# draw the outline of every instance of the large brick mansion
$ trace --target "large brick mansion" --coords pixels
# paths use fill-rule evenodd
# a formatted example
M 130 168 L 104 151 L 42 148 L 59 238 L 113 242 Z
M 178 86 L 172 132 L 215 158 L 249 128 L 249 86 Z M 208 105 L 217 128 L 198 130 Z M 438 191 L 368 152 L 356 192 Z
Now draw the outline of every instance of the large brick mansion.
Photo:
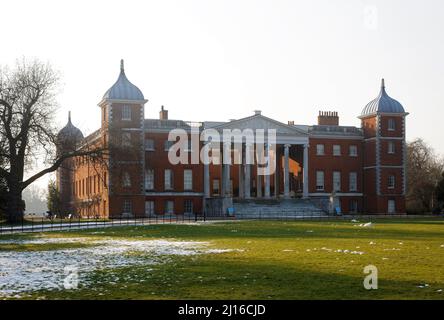
M 251 201 L 267 199 L 329 199 L 333 195 L 337 199 L 341 212 L 390 213 L 405 213 L 406 161 L 405 123 L 407 114 L 399 102 L 388 96 L 383 79 L 378 97 L 364 107 L 360 116 L 362 127 L 340 126 L 337 112 L 319 112 L 317 125 L 298 125 L 291 121 L 284 123 L 272 119 L 256 111 L 251 116 L 226 122 L 208 121 L 197 123 L 169 119 L 167 110 L 162 107 L 158 119 L 144 119 L 146 100 L 141 90 L 126 78 L 122 60 L 119 77 L 112 87 L 105 93 L 98 105 L 101 109 L 101 127 L 86 138 L 68 119 L 68 123 L 59 133 L 59 152 L 73 148 L 109 147 L 109 154 L 103 162 L 86 157 L 67 159 L 57 172 L 57 181 L 65 212 L 77 212 L 82 216 L 118 217 L 194 213 L 201 214 L 208 208 L 207 203 L 215 199 L 229 199 L 233 201 Z M 228 165 L 221 163 L 171 164 L 168 158 L 168 151 L 175 141 L 168 141 L 168 133 L 177 127 L 189 133 L 210 129 L 222 132 L 226 129 L 274 129 L 276 133 L 276 146 L 275 150 L 276 170 L 272 175 L 258 175 L 258 165 L 245 163 Z M 206 141 L 201 141 L 198 148 L 202 148 Z M 116 144 L 124 149 L 115 148 Z

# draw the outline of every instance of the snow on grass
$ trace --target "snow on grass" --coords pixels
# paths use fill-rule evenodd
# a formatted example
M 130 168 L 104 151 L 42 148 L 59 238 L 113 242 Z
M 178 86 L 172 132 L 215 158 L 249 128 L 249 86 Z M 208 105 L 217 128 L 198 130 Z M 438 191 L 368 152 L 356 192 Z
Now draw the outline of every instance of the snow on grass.
M 208 248 L 209 242 L 165 240 L 140 240 L 132 241 L 126 240 L 104 239 L 100 240 L 84 238 L 41 238 L 27 240 L 1 240 L 0 244 L 31 244 L 36 245 L 73 243 L 88 244 L 89 247 L 33 251 L 16 251 L 12 250 L 0 251 L 0 299 L 13 297 L 18 298 L 22 297 L 28 292 L 39 290 L 45 290 L 65 289 L 64 282 L 68 275 L 72 275 L 72 270 L 75 270 L 81 286 L 87 286 L 90 282 L 87 275 L 98 270 L 112 269 L 131 266 L 147 266 L 167 262 L 169 256 L 175 255 L 184 256 L 204 254 L 214 254 L 235 251 L 231 249 L 218 249 Z
M 337 249 L 335 250 L 330 248 L 324 247 L 323 247 L 319 249 L 318 248 L 308 249 L 305 250 L 308 252 L 321 250 L 320 251 L 332 252 L 337 253 L 351 254 L 362 255 L 366 253 L 362 251 L 351 250 L 345 249 Z

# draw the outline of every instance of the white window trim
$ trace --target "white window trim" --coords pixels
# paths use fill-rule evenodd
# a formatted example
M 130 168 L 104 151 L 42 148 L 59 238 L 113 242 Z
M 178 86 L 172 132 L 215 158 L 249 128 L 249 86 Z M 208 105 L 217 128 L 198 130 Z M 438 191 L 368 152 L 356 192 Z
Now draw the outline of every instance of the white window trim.
M 218 179 L 213 179 L 212 181 L 212 185 L 213 195 L 220 195 L 221 190 L 220 189 L 220 180 Z M 215 184 L 216 181 L 217 183 L 217 193 L 215 192 L 216 188 L 214 188 Z
M 146 169 L 145 174 L 145 189 L 148 190 L 154 190 L 154 182 L 155 176 L 154 169 Z M 153 177 L 149 179 L 148 178 L 149 176 Z M 149 187 L 148 182 L 150 182 L 150 186 Z
M 387 122 L 388 130 L 389 131 L 396 131 L 396 123 L 394 119 L 388 119 L 388 124 Z M 390 125 L 392 122 L 393 126 L 393 127 Z
M 164 189 L 167 190 L 173 190 L 173 171 L 170 169 L 165 169 L 164 174 Z M 169 172 L 169 182 L 166 178 L 166 173 Z M 168 187 L 167 185 L 167 180 L 169 185 Z
M 342 154 L 341 145 L 333 145 L 333 156 L 341 156 Z M 335 153 L 335 146 L 338 147 L 339 147 L 339 153 Z
M 396 183 L 396 179 L 395 175 L 389 175 L 388 178 L 388 189 L 395 189 Z M 391 180 L 393 177 L 393 185 L 391 185 Z
M 166 200 L 165 203 L 164 213 L 167 214 L 174 214 L 174 201 L 172 200 Z M 167 205 L 172 204 L 171 211 L 168 209 L 171 209 L 167 207 L 170 207 Z
M 187 191 L 193 190 L 193 173 L 192 169 L 184 169 L 184 190 Z M 187 173 L 189 173 L 188 180 L 189 178 L 189 184 L 187 184 Z
M 392 199 L 389 199 L 387 203 L 387 213 L 392 214 L 396 213 L 396 201 Z M 391 209 L 390 206 L 391 202 L 393 205 L 393 210 L 389 210 Z
M 185 199 L 184 202 L 184 212 L 186 214 L 191 214 L 195 212 L 193 212 L 194 210 L 194 205 L 192 200 L 190 199 Z M 188 203 L 186 202 L 191 203 L 191 211 L 186 210 L 186 206 L 185 204 Z
M 341 172 L 339 171 L 333 171 L 332 176 L 332 184 L 333 182 L 332 190 L 336 192 L 340 192 L 342 187 L 341 182 L 342 177 L 341 176 Z M 337 174 L 339 175 L 338 188 L 336 188 L 335 178 L 335 174 Z
M 131 107 L 128 105 L 123 105 L 122 109 L 121 120 L 124 121 L 131 121 L 132 119 Z
M 145 150 L 148 151 L 155 151 L 154 143 L 154 139 L 145 139 Z M 147 147 L 147 143 L 146 142 L 148 141 L 152 141 L 152 145 L 151 147 Z
M 358 147 L 355 145 L 350 145 L 349 148 L 349 156 L 352 157 L 357 157 L 358 155 Z M 352 153 L 351 150 L 355 150 L 355 153 Z
M 131 200 L 124 200 L 123 205 L 123 213 L 130 213 L 131 215 L 132 211 L 132 204 Z M 127 210 L 127 206 L 128 208 L 129 206 L 129 210 Z M 127 205 L 128 203 L 128 206 Z
M 394 142 L 393 141 L 389 141 L 388 143 L 387 152 L 389 154 L 394 154 L 396 153 L 395 149 L 396 151 L 396 147 Z
M 146 200 L 145 203 L 145 215 L 154 215 L 155 213 L 155 201 L 153 200 Z
M 349 175 L 349 192 L 357 192 L 358 190 L 358 186 L 357 179 L 358 181 L 357 172 L 350 172 Z M 352 181 L 351 177 L 354 176 L 354 183 L 352 186 Z M 353 189 L 352 187 L 353 185 Z
M 319 191 L 324 191 L 325 189 L 325 175 L 324 171 L 319 170 L 317 171 L 316 172 L 316 190 Z M 318 177 L 318 173 L 322 173 L 322 185 L 317 183 L 320 181 L 319 180 Z
M 325 145 L 323 144 L 317 144 L 316 149 L 316 154 L 317 156 L 321 156 L 325 155 Z M 322 146 L 322 151 L 321 153 L 319 147 Z

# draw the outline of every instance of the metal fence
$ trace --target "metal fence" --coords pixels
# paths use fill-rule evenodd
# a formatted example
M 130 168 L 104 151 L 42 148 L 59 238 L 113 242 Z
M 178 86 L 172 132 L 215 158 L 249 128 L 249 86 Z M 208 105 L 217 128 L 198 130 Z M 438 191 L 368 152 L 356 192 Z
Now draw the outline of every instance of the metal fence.
M 64 231 L 102 228 L 124 226 L 140 226 L 164 224 L 176 224 L 195 223 L 211 221 L 236 221 L 245 220 L 308 221 L 344 220 L 348 220 L 356 223 L 368 221 L 373 221 L 377 219 L 391 219 L 402 218 L 406 219 L 425 218 L 432 218 L 443 219 L 444 215 L 361 215 L 343 215 L 337 216 L 313 214 L 296 215 L 292 215 L 281 213 L 263 215 L 259 213 L 257 214 L 243 214 L 235 216 L 215 217 L 200 215 L 163 215 L 146 217 L 102 219 L 98 218 L 58 218 L 52 219 L 41 217 L 23 218 L 21 222 L 12 224 L 4 223 L 0 223 L 0 235 L 5 234 L 25 233 L 32 232 Z

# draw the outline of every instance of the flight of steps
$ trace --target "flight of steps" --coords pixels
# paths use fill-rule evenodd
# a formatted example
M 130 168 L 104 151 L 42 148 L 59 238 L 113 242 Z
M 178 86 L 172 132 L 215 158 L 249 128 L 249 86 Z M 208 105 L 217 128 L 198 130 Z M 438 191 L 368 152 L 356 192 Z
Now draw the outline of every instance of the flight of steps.
M 308 199 L 287 199 L 283 200 L 269 199 L 253 200 L 233 200 L 233 206 L 235 210 L 235 216 L 240 219 L 257 218 L 270 219 L 277 218 L 282 219 L 291 218 L 320 217 L 327 216 L 327 213 L 317 207 Z

